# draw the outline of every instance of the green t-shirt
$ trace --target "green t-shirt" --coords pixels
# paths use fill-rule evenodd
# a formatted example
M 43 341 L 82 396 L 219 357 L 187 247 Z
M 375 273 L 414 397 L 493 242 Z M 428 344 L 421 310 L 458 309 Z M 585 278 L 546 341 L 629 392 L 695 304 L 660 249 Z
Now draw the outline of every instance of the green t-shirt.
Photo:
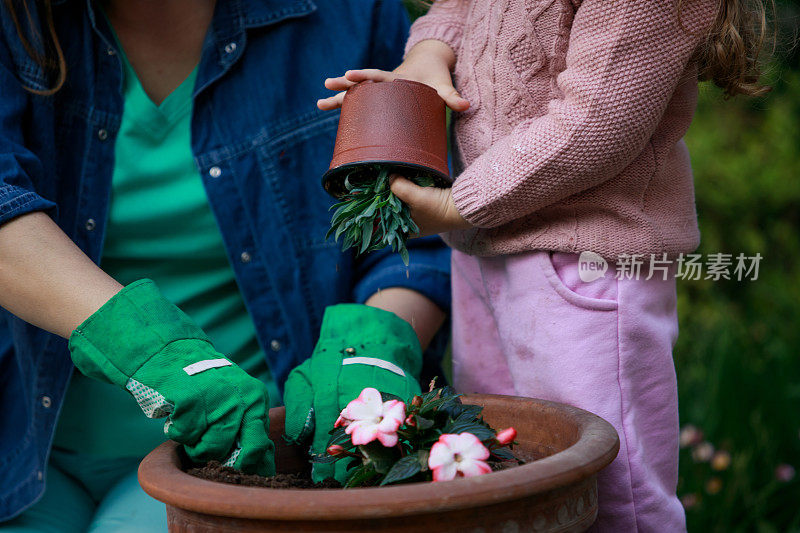
M 158 106 L 146 94 L 128 60 L 122 54 L 124 66 L 124 109 L 116 145 L 110 211 L 100 267 L 124 286 L 144 277 L 154 280 L 166 298 L 180 307 L 208 334 L 217 349 L 228 356 L 245 370 L 268 385 L 272 405 L 280 404 L 280 396 L 257 341 L 255 329 L 239 290 L 191 150 L 192 95 L 198 68 Z M 89 379 L 75 370 L 61 413 L 54 444 L 59 447 L 85 453 L 108 456 L 142 455 L 164 441 L 163 420 L 147 419 L 128 392 L 111 385 Z

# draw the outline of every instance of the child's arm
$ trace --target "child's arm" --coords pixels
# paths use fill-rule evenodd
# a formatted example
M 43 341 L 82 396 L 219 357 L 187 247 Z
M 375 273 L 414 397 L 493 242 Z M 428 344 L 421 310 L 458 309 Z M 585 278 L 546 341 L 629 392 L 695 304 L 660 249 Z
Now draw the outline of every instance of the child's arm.
M 323 110 L 332 110 L 340 107 L 346 90 L 362 80 L 391 81 L 397 78 L 408 79 L 425 83 L 436 89 L 439 94 L 451 109 L 464 112 L 470 104 L 458 94 L 453 85 L 450 73 L 455 64 L 456 52 L 460 44 L 468 4 L 467 0 L 438 0 L 431 7 L 427 14 L 417 19 L 412 26 L 406 46 L 406 53 L 403 63 L 391 72 L 374 69 L 352 70 L 346 72 L 343 76 L 326 79 L 325 88 L 342 92 L 317 102 L 318 107 Z
M 574 19 L 566 60 L 566 68 L 557 78 L 560 97 L 550 101 L 546 115 L 523 121 L 508 135 L 498 140 L 459 176 L 453 187 L 453 198 L 459 213 L 477 227 L 496 227 L 599 184 L 621 172 L 647 145 L 679 83 L 690 83 L 686 90 L 695 90 L 696 79 L 681 79 L 693 53 L 716 15 L 716 1 L 704 0 L 684 3 L 680 21 L 673 2 L 662 0 L 584 0 Z
M 416 81 L 427 84 L 437 90 L 439 95 L 452 110 L 463 111 L 469 107 L 469 103 L 459 95 L 453 85 L 450 72 L 455 62 L 455 55 L 452 49 L 446 44 L 437 40 L 423 40 L 409 50 L 403 63 L 392 72 L 374 69 L 347 70 L 343 76 L 326 79 L 324 83 L 327 89 L 341 91 L 334 96 L 318 100 L 317 105 L 320 110 L 332 110 L 341 107 L 345 91 L 357 83 L 365 80 L 378 81 L 392 81 L 399 78 Z

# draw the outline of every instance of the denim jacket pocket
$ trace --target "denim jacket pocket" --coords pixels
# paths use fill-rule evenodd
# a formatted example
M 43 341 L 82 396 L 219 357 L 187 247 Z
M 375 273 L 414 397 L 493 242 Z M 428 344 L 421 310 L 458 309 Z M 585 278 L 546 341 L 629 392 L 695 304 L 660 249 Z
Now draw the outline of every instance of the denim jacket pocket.
M 331 217 L 330 207 L 336 202 L 322 187 L 322 176 L 328 168 L 327 163 L 331 159 L 338 123 L 338 114 L 313 115 L 308 118 L 301 118 L 295 127 L 267 142 L 258 148 L 259 163 L 262 174 L 269 184 L 277 201 L 276 209 L 281 210 L 281 218 L 291 232 L 291 240 L 298 249 L 329 247 L 333 245 L 333 241 L 324 239 Z M 308 179 L 309 175 L 317 179 Z

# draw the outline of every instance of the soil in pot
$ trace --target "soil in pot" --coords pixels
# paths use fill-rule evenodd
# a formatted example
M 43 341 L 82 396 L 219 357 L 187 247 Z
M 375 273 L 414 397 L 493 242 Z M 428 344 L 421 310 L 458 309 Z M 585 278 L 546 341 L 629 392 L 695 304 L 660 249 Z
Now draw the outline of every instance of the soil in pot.
M 187 469 L 187 473 L 194 476 L 205 480 L 239 485 L 251 487 L 260 487 L 278 489 L 342 489 L 341 485 L 333 479 L 329 479 L 316 483 L 312 481 L 309 469 L 295 473 L 279 473 L 275 476 L 267 477 L 244 473 L 231 467 L 223 466 L 219 461 L 211 461 L 202 466 L 197 466 Z M 489 462 L 493 471 L 501 471 L 540 459 L 547 455 L 536 456 L 532 454 L 521 452 L 515 452 L 515 455 L 521 462 L 508 461 L 498 462 Z
M 318 483 L 312 481 L 309 470 L 296 473 L 280 473 L 271 477 L 265 477 L 244 473 L 231 467 L 224 466 L 217 461 L 210 461 L 204 466 L 191 468 L 187 470 L 189 474 L 206 480 L 255 487 L 261 487 L 277 489 L 322 489 L 341 488 L 340 484 L 331 478 Z

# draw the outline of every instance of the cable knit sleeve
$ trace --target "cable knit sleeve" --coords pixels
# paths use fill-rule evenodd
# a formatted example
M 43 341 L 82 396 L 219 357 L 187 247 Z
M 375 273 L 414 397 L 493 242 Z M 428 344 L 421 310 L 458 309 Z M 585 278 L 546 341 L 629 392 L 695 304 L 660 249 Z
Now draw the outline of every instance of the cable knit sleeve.
M 547 114 L 523 121 L 472 162 L 457 179 L 453 187 L 454 204 L 463 216 L 476 227 L 496 227 L 598 184 L 619 174 L 642 152 L 658 125 L 684 70 L 715 14 L 715 2 L 708 0 L 685 1 L 680 21 L 673 0 L 584 0 L 576 13 L 570 34 L 565 69 L 557 78 L 559 97 L 548 102 Z
M 442 41 L 457 53 L 460 44 L 468 8 L 469 0 L 438 0 L 432 4 L 427 14 L 417 19 L 411 27 L 409 37 L 405 49 L 405 55 L 415 45 L 422 40 L 433 39 Z

